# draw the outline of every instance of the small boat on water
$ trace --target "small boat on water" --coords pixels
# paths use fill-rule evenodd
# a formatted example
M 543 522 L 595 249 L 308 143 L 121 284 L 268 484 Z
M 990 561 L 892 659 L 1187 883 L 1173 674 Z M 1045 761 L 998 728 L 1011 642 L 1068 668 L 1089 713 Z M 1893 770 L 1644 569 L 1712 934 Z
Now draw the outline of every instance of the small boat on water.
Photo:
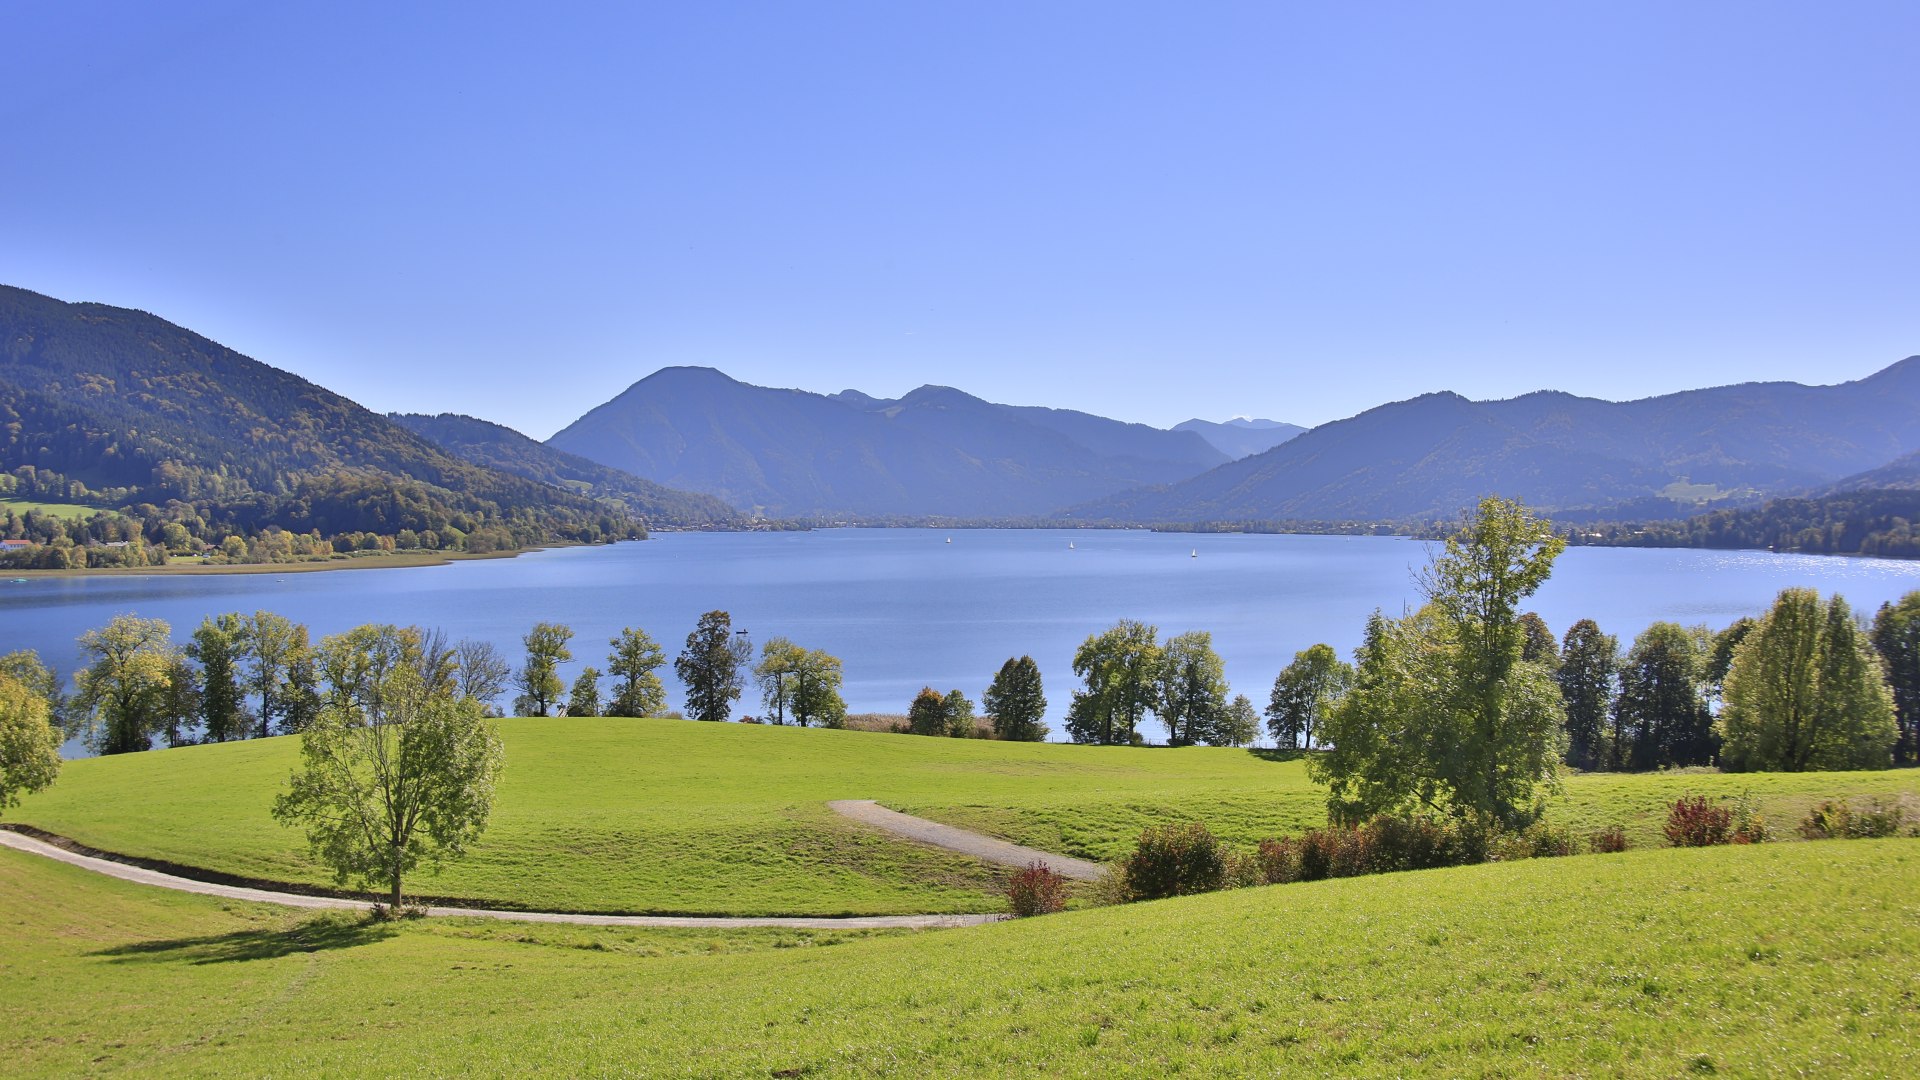
M 1070 550 L 1074 550 L 1075 546 L 1074 542 L 1070 540 L 1068 545 Z
M 951 537 L 947 537 L 945 542 L 950 545 L 951 545 L 953 541 Z
M 1190 554 L 1190 558 L 1197 558 L 1197 549 L 1192 549 Z

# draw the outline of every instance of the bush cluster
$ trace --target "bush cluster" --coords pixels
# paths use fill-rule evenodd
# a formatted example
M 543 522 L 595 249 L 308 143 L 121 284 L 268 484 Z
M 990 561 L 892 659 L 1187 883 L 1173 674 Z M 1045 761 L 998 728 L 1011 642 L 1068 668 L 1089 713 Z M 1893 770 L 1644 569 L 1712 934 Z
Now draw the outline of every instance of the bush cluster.
M 1698 795 L 1679 798 L 1669 808 L 1668 819 L 1663 831 L 1672 847 L 1685 847 L 1762 843 L 1772 839 L 1773 835 L 1764 818 L 1754 808 L 1750 797 L 1743 795 L 1739 802 L 1730 807 Z
M 1153 826 L 1142 832 L 1134 853 L 1125 861 L 1124 876 L 1127 894 L 1133 900 L 1149 900 L 1214 891 L 1223 887 L 1228 881 L 1228 857 L 1218 840 L 1202 825 L 1195 823 L 1181 826 Z
M 1059 912 L 1064 909 L 1066 898 L 1066 879 L 1042 862 L 1036 861 L 1011 876 L 1007 891 L 1010 912 L 1018 918 Z
M 1615 824 L 1593 833 L 1589 840 L 1590 850 L 1596 854 L 1625 852 L 1629 846 L 1624 828 Z
M 1814 808 L 1801 823 L 1798 830 L 1805 839 L 1865 839 L 1899 836 L 1905 823 L 1905 808 L 1898 802 L 1888 804 L 1876 799 L 1866 809 L 1856 810 L 1843 800 L 1824 802 Z M 1920 822 L 1912 831 L 1920 836 Z

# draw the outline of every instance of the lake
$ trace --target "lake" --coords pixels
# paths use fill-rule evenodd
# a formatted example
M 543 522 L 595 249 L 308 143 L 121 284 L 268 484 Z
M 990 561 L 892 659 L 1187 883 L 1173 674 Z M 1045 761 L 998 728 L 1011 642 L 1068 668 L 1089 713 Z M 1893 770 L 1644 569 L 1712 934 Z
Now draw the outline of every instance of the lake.
M 1124 617 L 1157 624 L 1163 637 L 1191 629 L 1211 630 L 1235 689 L 1264 707 L 1273 678 L 1297 651 L 1322 640 L 1347 654 L 1376 607 L 1395 615 L 1421 601 L 1413 580 L 1431 545 L 1399 538 L 1271 535 L 1159 534 L 1141 531 L 844 529 L 799 533 L 671 533 L 640 543 L 534 552 L 511 559 L 460 562 L 440 567 L 253 575 L 67 577 L 0 585 L 0 652 L 31 647 L 69 676 L 77 666 L 76 636 L 126 611 L 168 620 L 181 644 L 204 616 L 267 609 L 308 625 L 316 638 L 372 621 L 443 627 L 451 637 L 489 639 L 518 662 L 520 636 L 536 621 L 559 621 L 576 629 L 568 682 L 586 662 L 605 669 L 606 642 L 624 625 L 644 628 L 674 657 L 701 612 L 722 608 L 758 642 L 779 634 L 843 658 L 850 711 L 901 713 L 922 685 L 965 691 L 975 702 L 1006 658 L 1030 653 L 1042 668 L 1057 738 L 1072 688 L 1071 656 L 1081 640 Z M 1719 626 L 1763 610 L 1780 589 L 1795 585 L 1842 593 L 1863 614 L 1920 586 L 1920 563 L 1744 552 L 1574 548 L 1561 555 L 1552 578 L 1531 603 L 1558 636 L 1577 618 L 1591 617 L 1624 644 L 1657 619 Z M 669 665 L 670 697 L 680 701 Z M 759 711 L 750 696 L 739 712 Z

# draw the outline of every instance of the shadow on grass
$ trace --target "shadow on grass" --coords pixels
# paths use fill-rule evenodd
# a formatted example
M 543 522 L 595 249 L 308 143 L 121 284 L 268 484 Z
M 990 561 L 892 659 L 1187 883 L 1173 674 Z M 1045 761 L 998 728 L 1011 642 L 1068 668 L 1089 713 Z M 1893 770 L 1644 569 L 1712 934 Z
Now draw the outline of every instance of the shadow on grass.
M 1262 760 L 1272 762 L 1283 762 L 1306 759 L 1311 752 L 1295 748 L 1266 748 L 1252 747 L 1247 749 L 1248 753 Z
M 225 934 L 136 942 L 100 950 L 91 955 L 115 958 L 115 962 L 183 962 L 195 965 L 279 958 L 298 953 L 308 953 L 356 947 L 380 941 L 396 932 L 393 927 L 358 916 L 323 915 L 288 929 L 237 931 Z

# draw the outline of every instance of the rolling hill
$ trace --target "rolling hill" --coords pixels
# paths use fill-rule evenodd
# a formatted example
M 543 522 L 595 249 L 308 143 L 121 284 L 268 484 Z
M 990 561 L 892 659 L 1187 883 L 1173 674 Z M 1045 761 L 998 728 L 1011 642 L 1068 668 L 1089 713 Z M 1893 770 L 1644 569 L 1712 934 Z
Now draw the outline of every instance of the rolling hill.
M 690 526 L 740 523 L 740 514 L 719 500 L 709 496 L 677 491 L 553 448 L 505 426 L 458 414 L 444 413 L 436 415 L 393 413 L 388 418 L 465 461 L 614 504 L 651 525 Z
M 1519 498 L 1546 510 L 1604 507 L 1668 493 L 1693 501 L 1798 491 L 1834 481 L 1920 448 L 1920 357 L 1909 358 L 1865 379 L 1831 386 L 1757 382 L 1616 403 L 1545 391 L 1505 401 L 1475 402 L 1453 393 L 1437 393 L 1383 406 L 1312 430 L 1275 448 L 1175 484 L 1090 502 L 1062 515 L 1073 520 L 1173 522 L 1370 519 L 1374 520 L 1450 516 L 1488 492 Z
M 549 439 L 551 446 L 667 486 L 711 494 L 741 509 L 788 516 L 903 516 L 1008 517 L 1036 515 L 1140 485 L 1163 483 L 1196 475 L 1226 459 L 1197 435 L 1162 431 L 1068 411 L 1000 406 L 947 387 L 924 386 L 898 399 L 880 399 L 851 390 L 835 396 L 751 386 L 708 368 L 673 367 L 644 378 Z

